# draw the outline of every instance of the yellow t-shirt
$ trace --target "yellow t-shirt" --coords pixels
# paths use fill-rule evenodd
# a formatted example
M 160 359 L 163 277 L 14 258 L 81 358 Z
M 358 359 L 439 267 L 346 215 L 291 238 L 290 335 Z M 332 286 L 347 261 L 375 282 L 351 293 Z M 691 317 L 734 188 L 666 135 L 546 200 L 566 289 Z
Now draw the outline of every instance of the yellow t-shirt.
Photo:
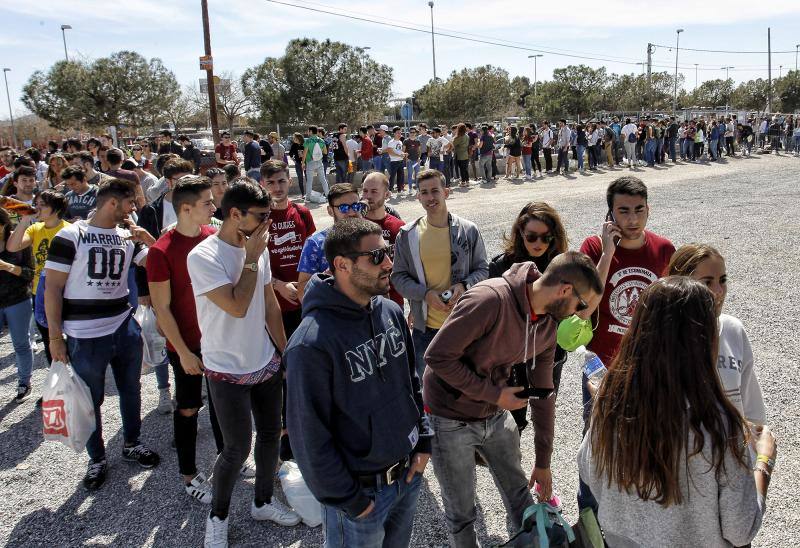
M 32 240 L 32 250 L 34 257 L 34 275 L 32 289 L 33 294 L 36 294 L 39 278 L 46 262 L 50 243 L 55 235 L 63 228 L 71 224 L 63 220 L 53 228 L 46 228 L 44 222 L 38 222 L 33 224 L 26 228 L 25 232 Z
M 451 285 L 451 245 L 449 227 L 440 228 L 428 225 L 427 221 L 424 217 L 418 224 L 420 258 L 422 262 L 427 287 L 438 292 L 446 291 Z M 448 312 L 441 312 L 428 306 L 426 327 L 439 330 L 449 314 Z

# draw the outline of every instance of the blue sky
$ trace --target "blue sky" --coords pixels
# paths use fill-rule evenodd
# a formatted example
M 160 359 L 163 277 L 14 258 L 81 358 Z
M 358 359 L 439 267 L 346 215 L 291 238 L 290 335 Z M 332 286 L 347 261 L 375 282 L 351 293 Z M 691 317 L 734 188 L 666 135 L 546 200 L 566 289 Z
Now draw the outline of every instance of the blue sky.
M 773 76 L 778 76 L 780 64 L 784 74 L 795 67 L 795 45 L 800 43 L 800 2 L 793 0 L 703 2 L 678 0 L 667 3 L 650 3 L 657 7 L 643 10 L 644 2 L 628 0 L 534 2 L 507 0 L 435 0 L 434 14 L 436 28 L 467 39 L 436 36 L 437 75 L 444 78 L 453 70 L 490 63 L 505 68 L 513 75 L 533 75 L 532 51 L 483 44 L 478 39 L 549 51 L 538 59 L 538 79 L 550 79 L 553 68 L 580 63 L 618 73 L 639 73 L 643 68 L 634 64 L 645 60 L 647 42 L 674 46 L 677 28 L 684 28 L 680 48 L 731 50 L 766 50 L 767 27 L 771 27 L 773 51 L 788 50 L 792 53 L 773 55 Z M 66 39 L 69 55 L 95 58 L 126 49 L 162 59 L 185 87 L 204 75 L 198 68 L 198 56 L 203 54 L 202 25 L 198 0 L 36 0 L 5 0 L 0 7 L 0 64 L 13 70 L 8 73 L 12 106 L 16 114 L 24 113 L 20 92 L 31 73 L 64 57 L 60 24 L 70 24 Z M 268 56 L 280 56 L 289 40 L 297 37 L 328 38 L 371 49 L 369 55 L 394 68 L 394 95 L 405 96 L 432 78 L 430 34 L 388 27 L 280 5 L 266 0 L 209 0 L 215 72 L 231 71 L 239 75 Z M 280 0 L 286 3 L 355 15 L 430 30 L 430 10 L 426 0 L 366 1 L 316 0 L 312 1 Z M 722 66 L 734 66 L 729 75 L 737 81 L 766 76 L 767 54 L 734 54 L 693 52 L 681 49 L 679 63 L 689 91 L 695 86 L 695 63 L 699 82 L 726 76 Z M 658 47 L 653 57 L 654 69 L 674 71 L 675 49 Z M 3 97 L 0 118 L 7 119 L 7 108 Z M 566 54 L 599 58 L 603 60 L 580 59 Z

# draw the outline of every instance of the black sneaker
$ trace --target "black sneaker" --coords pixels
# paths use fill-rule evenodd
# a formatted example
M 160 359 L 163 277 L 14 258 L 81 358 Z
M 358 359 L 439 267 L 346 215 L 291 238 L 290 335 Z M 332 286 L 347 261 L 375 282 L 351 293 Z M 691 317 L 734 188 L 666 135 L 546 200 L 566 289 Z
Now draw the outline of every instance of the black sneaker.
M 90 460 L 88 466 L 86 474 L 83 480 L 83 484 L 86 489 L 90 491 L 94 491 L 100 488 L 103 484 L 106 478 L 107 468 L 107 463 L 105 459 L 96 461 Z
M 160 461 L 159 455 L 139 442 L 137 445 L 129 447 L 123 447 L 122 456 L 124 460 L 136 462 L 144 468 L 152 468 L 158 465 Z
M 14 399 L 15 403 L 19 404 L 27 400 L 31 393 L 31 387 L 27 385 L 18 385 L 17 393 Z

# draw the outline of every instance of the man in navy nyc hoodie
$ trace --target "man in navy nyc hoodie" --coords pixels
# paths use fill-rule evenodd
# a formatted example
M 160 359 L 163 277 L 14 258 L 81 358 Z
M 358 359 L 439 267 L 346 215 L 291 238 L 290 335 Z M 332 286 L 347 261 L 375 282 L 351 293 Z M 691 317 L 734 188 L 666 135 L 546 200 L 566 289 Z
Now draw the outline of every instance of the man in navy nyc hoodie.
M 384 297 L 388 292 L 392 263 L 380 226 L 364 219 L 354 218 L 338 222 L 328 231 L 324 252 L 334 275 L 315 274 L 308 283 L 303 302 L 303 320 L 289 341 L 283 358 L 287 369 L 287 419 L 294 455 L 309 489 L 324 507 L 327 545 L 361 547 L 408 546 L 423 472 L 430 456 L 432 431 L 423 408 L 420 380 L 417 375 L 412 339 L 399 305 Z

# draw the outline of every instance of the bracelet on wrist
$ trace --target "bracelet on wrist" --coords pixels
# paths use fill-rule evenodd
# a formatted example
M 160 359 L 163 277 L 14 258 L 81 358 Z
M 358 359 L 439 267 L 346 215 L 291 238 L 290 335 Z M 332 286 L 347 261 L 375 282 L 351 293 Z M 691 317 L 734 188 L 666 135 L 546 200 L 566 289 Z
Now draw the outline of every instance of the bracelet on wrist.
M 63 336 L 59 336 L 61 337 L 50 337 L 49 340 L 52 341 L 64 341 Z
M 762 454 L 758 454 L 757 457 L 756 462 L 761 462 L 765 464 L 769 467 L 770 470 L 774 468 L 775 462 L 775 461 L 768 456 Z
M 761 466 L 757 466 L 752 470 L 755 472 L 759 472 L 765 475 L 769 481 L 771 478 L 771 472 L 765 467 Z

